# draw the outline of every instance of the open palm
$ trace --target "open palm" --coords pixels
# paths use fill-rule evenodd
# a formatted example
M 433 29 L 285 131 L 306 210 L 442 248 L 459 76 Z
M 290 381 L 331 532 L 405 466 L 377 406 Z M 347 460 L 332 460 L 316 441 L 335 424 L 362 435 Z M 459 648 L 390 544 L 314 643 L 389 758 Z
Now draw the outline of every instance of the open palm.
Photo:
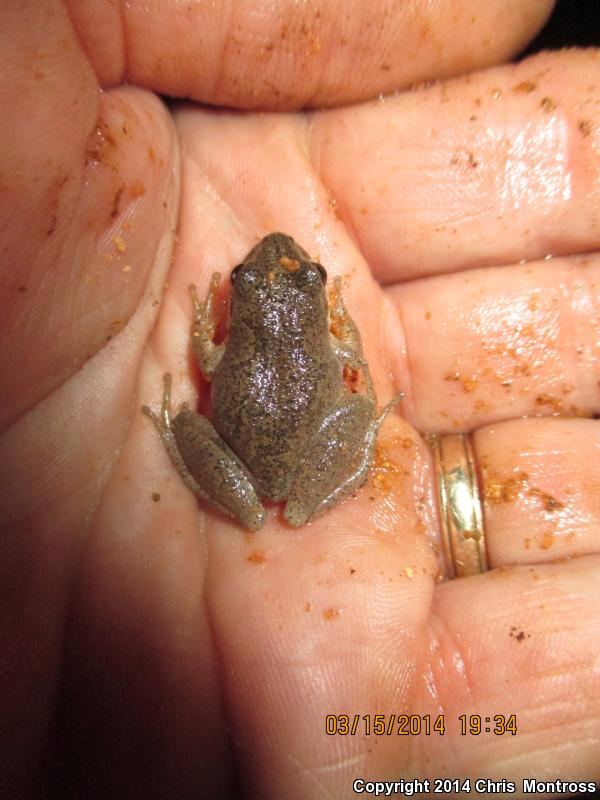
M 2 498 L 0 723 L 2 774 L 8 796 L 170 797 L 351 798 L 353 780 L 452 777 L 600 780 L 600 667 L 598 428 L 600 361 L 599 273 L 600 139 L 598 52 L 543 54 L 518 65 L 489 68 L 517 51 L 545 21 L 549 1 L 411 3 L 370 10 L 350 1 L 320 11 L 316 3 L 230 4 L 227 11 L 193 3 L 127 3 L 120 9 L 62 2 L 22 4 L 8 0 L 0 10 L 3 142 L 0 160 Z M 400 389 L 407 398 L 381 429 L 376 466 L 361 492 L 314 523 L 292 530 L 273 506 L 261 532 L 253 535 L 199 503 L 180 481 L 141 407 L 160 399 L 162 373 L 173 372 L 175 403 L 208 396 L 189 351 L 191 281 L 205 294 L 213 271 L 228 272 L 261 236 L 278 229 L 290 234 L 333 275 L 343 275 L 347 306 L 360 328 L 381 405 Z M 472 432 L 484 489 L 489 573 L 442 583 L 438 515 L 430 452 L 418 432 Z M 459 716 L 516 715 L 518 733 L 462 735 Z M 420 714 L 423 729 L 411 736 L 366 734 L 376 715 Z M 355 733 L 327 735 L 326 716 L 360 718 Z M 470 70 L 469 75 L 394 94 L 392 90 Z M 206 102 L 164 105 L 156 93 Z M 446 729 L 424 733 L 442 718 Z

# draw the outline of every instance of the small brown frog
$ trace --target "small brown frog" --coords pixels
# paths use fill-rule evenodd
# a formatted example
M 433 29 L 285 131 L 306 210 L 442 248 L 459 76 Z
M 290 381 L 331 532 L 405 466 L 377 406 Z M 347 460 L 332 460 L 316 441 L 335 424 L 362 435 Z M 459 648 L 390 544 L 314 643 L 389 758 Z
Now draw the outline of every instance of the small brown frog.
M 231 273 L 232 288 L 227 339 L 223 344 L 214 344 L 215 322 L 212 303 L 220 281 L 220 273 L 214 273 L 206 301 L 199 302 L 195 286 L 190 287 L 194 310 L 192 349 L 204 376 L 212 381 L 212 422 L 183 404 L 173 419 L 170 408 L 171 375 L 165 374 L 162 406 L 159 415 L 144 405 L 143 412 L 152 419 L 173 462 L 187 486 L 202 500 L 254 532 L 264 523 L 265 513 L 260 497 L 276 502 L 285 501 L 284 518 L 293 526 L 301 526 L 335 506 L 365 482 L 372 462 L 378 429 L 392 406 L 403 397 L 399 394 L 377 415 L 375 394 L 367 362 L 363 357 L 359 331 L 343 306 L 340 278 L 336 279 L 331 310 L 326 293 L 326 272 L 290 236 L 273 232 L 257 244 Z M 344 378 L 344 366 L 362 373 L 366 393 L 352 393 Z

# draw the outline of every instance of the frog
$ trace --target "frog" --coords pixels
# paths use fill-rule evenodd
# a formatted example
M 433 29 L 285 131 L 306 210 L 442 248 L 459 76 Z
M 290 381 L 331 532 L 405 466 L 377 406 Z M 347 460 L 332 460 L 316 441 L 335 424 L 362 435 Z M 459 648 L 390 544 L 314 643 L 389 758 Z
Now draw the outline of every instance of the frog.
M 145 405 L 141 411 L 152 420 L 171 460 L 186 486 L 203 502 L 254 533 L 263 525 L 267 514 L 262 500 L 284 504 L 283 516 L 289 525 L 299 528 L 337 506 L 366 482 L 374 457 L 377 434 L 388 413 L 404 396 L 400 392 L 378 414 L 375 390 L 358 329 L 344 305 L 340 277 L 334 278 L 333 291 L 328 295 L 326 269 L 287 234 L 276 232 L 263 237 L 232 271 L 226 340 L 216 343 L 216 298 L 221 282 L 221 273 L 213 273 L 205 301 L 200 301 L 195 284 L 189 287 L 193 310 L 191 350 L 203 376 L 210 384 L 212 407 L 211 420 L 183 402 L 174 417 L 171 410 L 172 374 L 164 374 L 162 403 L 158 412 Z

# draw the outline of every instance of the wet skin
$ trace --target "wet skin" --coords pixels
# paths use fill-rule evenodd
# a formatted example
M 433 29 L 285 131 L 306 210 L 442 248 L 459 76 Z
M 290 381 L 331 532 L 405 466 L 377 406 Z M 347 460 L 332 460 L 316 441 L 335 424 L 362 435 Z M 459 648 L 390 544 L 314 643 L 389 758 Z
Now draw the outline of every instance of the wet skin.
M 337 505 L 365 482 L 372 463 L 377 432 L 390 407 L 402 398 L 398 395 L 377 416 L 377 404 L 367 362 L 363 358 L 359 331 L 343 305 L 339 279 L 335 280 L 332 308 L 327 299 L 325 271 L 290 236 L 274 232 L 257 244 L 231 273 L 232 289 L 227 337 L 223 344 L 214 344 L 215 324 L 212 301 L 220 282 L 220 273 L 214 273 L 206 301 L 199 302 L 195 286 L 190 287 L 194 308 L 191 346 L 203 375 L 212 382 L 212 422 L 183 404 L 173 419 L 170 412 L 171 375 L 165 374 L 163 401 L 159 415 L 144 406 L 144 412 L 152 419 L 173 462 L 188 487 L 205 502 L 254 532 L 264 523 L 265 511 L 260 498 L 285 503 L 284 517 L 293 527 L 302 525 Z M 362 372 L 364 393 L 353 393 L 344 381 L 344 366 Z

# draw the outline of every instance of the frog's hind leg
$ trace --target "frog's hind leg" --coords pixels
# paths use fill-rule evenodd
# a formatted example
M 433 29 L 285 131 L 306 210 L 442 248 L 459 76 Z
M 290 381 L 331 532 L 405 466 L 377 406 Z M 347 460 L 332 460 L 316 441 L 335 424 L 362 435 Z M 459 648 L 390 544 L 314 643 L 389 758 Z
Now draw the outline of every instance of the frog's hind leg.
M 183 403 L 174 419 L 171 415 L 171 375 L 167 373 L 164 377 L 164 388 L 160 414 L 155 413 L 147 405 L 142 408 L 143 413 L 152 420 L 168 453 L 171 460 L 187 487 L 200 499 L 215 509 L 239 522 L 250 530 L 257 530 L 264 523 L 265 511 L 255 490 L 248 470 L 219 435 L 207 418 L 189 409 L 187 404 Z
M 306 455 L 297 472 L 284 511 L 284 516 L 290 525 L 299 526 L 319 516 L 335 506 L 365 483 L 374 457 L 374 449 L 379 427 L 391 409 L 402 397 L 398 395 L 386 406 L 378 417 L 374 418 L 374 405 L 371 399 L 364 395 L 345 395 L 338 406 L 326 417 L 315 437 L 308 446 Z

